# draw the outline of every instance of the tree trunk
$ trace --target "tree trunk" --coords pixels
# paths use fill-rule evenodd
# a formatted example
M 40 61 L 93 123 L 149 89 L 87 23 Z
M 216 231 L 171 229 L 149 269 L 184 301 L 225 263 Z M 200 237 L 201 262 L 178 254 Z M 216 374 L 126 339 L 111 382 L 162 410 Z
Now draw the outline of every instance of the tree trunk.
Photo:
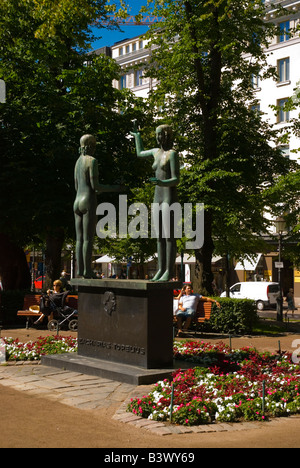
M 195 269 L 195 278 L 193 283 L 193 287 L 195 292 L 200 293 L 204 295 L 213 295 L 213 275 L 211 267 L 214 248 L 214 245 L 212 237 L 212 217 L 210 212 L 206 211 L 205 213 L 204 230 L 204 243 L 201 249 L 195 251 L 196 262 Z
M 138 275 L 139 279 L 143 279 L 145 278 L 145 274 L 144 263 L 145 262 L 141 263 L 138 266 L 138 273 L 139 271 Z
M 46 277 L 45 281 L 44 290 L 52 288 L 54 281 L 60 278 L 61 274 L 61 259 L 62 249 L 64 241 L 64 233 L 62 229 L 57 229 L 55 233 L 53 232 L 49 232 L 46 239 L 45 262 L 45 271 Z
M 226 297 L 230 297 L 230 268 L 229 257 L 228 253 L 225 257 L 225 261 L 226 281 Z
M 0 274 L 4 291 L 5 290 L 22 290 L 31 288 L 31 278 L 29 269 L 24 251 L 18 246 L 10 241 L 7 235 L 0 234 Z

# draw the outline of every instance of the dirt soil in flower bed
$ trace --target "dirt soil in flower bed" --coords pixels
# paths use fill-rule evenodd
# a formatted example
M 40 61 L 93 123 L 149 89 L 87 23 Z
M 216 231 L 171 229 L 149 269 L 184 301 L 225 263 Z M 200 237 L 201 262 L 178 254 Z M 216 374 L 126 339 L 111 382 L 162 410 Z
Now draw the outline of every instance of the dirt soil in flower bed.
M 197 448 L 228 448 L 232 447 L 241 448 L 269 447 L 300 448 L 300 416 L 278 419 L 276 424 L 257 423 L 257 428 L 246 430 L 238 430 L 238 423 L 235 430 L 226 432 L 174 434 L 162 437 L 158 435 L 112 419 L 118 406 L 114 406 L 96 411 L 78 409 L 66 406 L 55 400 L 51 400 L 23 393 L 7 386 L 0 386 L 0 447 L 39 447 L 43 448 L 56 447 L 76 447 L 122 448 L 177 448 L 182 450 Z M 238 348 L 248 346 L 256 347 L 260 351 L 268 351 L 273 352 L 278 349 L 278 339 L 282 350 L 295 351 L 293 340 L 300 340 L 300 333 L 294 333 L 271 338 L 267 337 L 232 337 L 232 348 Z M 1 331 L 1 336 L 16 338 L 23 342 L 36 339 L 49 334 L 46 330 L 11 329 Z M 205 337 L 203 341 L 213 342 L 222 341 L 229 344 L 228 338 L 222 337 Z M 76 336 L 76 333 L 60 332 L 65 336 Z

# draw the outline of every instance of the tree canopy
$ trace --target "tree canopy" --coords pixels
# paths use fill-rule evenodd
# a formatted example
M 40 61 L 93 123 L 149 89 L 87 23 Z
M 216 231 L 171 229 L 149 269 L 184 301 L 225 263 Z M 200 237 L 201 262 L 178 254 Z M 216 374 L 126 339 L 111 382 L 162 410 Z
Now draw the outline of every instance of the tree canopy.
M 136 117 L 146 122 L 140 102 L 132 97 L 130 91 L 114 89 L 112 82 L 119 79 L 119 67 L 110 57 L 88 53 L 92 36 L 91 25 L 97 18 L 106 16 L 106 1 L 68 1 L 42 1 L 4 0 L 0 6 L 0 77 L 5 80 L 7 88 L 7 104 L 0 104 L 1 171 L 0 176 L 0 232 L 7 234 L 12 241 L 21 246 L 32 240 L 46 244 L 46 266 L 49 277 L 53 280 L 60 272 L 60 252 L 65 238 L 73 235 L 73 203 L 75 195 L 73 177 L 74 166 L 77 158 L 80 137 L 86 133 L 94 133 L 98 141 L 97 155 L 99 162 L 101 179 L 107 183 L 122 178 L 124 183 L 130 185 L 133 179 L 138 186 L 144 172 L 131 151 L 126 136 L 131 128 L 131 120 Z
M 267 232 L 268 222 L 264 214 L 266 199 L 266 188 L 275 183 L 277 176 L 287 174 L 291 166 L 276 147 L 276 135 L 268 125 L 262 121 L 260 114 L 254 110 L 255 100 L 252 77 L 259 75 L 261 79 L 275 75 L 275 70 L 267 66 L 265 51 L 271 37 L 278 32 L 276 25 L 264 20 L 265 12 L 264 2 L 260 0 L 249 1 L 233 0 L 206 1 L 192 0 L 164 1 L 156 0 L 153 13 L 165 19 L 152 27 L 149 33 L 151 56 L 148 74 L 158 80 L 151 97 L 153 105 L 160 113 L 160 117 L 174 126 L 180 151 L 185 151 L 186 168 L 182 171 L 181 193 L 183 201 L 192 201 L 205 204 L 205 239 L 203 248 L 195 252 L 197 261 L 196 268 L 196 289 L 210 292 L 212 283 L 211 260 L 213 252 L 238 256 L 255 251 L 262 248 L 261 235 Z

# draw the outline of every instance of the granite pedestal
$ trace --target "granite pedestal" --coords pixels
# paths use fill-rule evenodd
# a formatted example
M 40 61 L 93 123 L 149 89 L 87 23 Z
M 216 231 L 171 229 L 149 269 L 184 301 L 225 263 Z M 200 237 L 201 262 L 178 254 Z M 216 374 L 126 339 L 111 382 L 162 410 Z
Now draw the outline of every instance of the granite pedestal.
M 150 383 L 170 375 L 174 371 L 173 358 L 173 289 L 178 289 L 181 285 L 176 282 L 168 282 L 164 283 L 136 280 L 100 279 L 75 279 L 70 283 L 78 289 L 79 301 L 78 352 L 76 356 L 55 357 L 47 357 L 45 363 L 52 365 L 95 375 L 110 377 L 124 382 L 140 384 Z

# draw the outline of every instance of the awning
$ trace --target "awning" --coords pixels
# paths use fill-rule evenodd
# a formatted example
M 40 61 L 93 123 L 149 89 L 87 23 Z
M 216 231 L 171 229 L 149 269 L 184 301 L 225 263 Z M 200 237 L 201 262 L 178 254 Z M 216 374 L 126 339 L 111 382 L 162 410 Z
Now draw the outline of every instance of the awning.
M 116 261 L 116 259 L 108 256 L 109 255 L 104 255 L 106 256 L 101 257 L 96 260 L 95 259 L 95 263 L 115 263 Z
M 195 257 L 193 256 L 188 255 L 190 254 L 184 254 L 183 261 L 184 264 L 188 264 L 195 263 L 196 261 Z M 180 256 L 176 258 L 176 264 L 181 264 L 181 256 Z
M 253 271 L 256 270 L 258 264 L 261 258 L 262 254 L 258 254 L 257 256 L 252 259 L 248 257 L 242 261 L 238 262 L 235 268 L 235 270 Z
M 195 256 L 191 256 L 188 254 L 184 254 L 183 261 L 184 264 L 192 264 L 196 263 L 196 261 Z M 212 263 L 215 263 L 222 259 L 222 257 L 220 256 L 215 256 L 217 257 L 212 257 Z M 176 264 L 181 264 L 181 256 L 178 256 L 176 260 Z

